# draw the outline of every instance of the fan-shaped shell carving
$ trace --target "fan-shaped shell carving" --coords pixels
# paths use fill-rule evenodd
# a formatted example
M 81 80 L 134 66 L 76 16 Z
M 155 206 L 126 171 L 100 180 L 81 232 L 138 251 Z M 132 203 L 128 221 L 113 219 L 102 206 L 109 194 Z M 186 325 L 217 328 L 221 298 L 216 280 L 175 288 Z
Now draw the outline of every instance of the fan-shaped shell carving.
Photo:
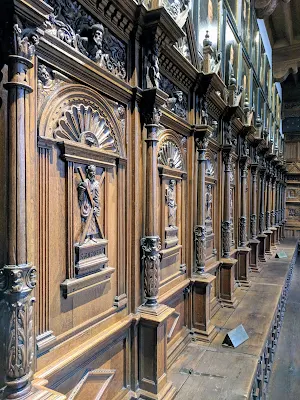
M 173 142 L 169 140 L 166 140 L 162 145 L 158 153 L 158 160 L 159 164 L 166 165 L 172 168 L 183 169 L 183 162 L 181 154 L 179 149 L 177 145 Z
M 95 146 L 100 148 L 103 150 L 113 152 L 117 152 L 117 146 L 111 130 L 107 124 L 105 118 L 97 111 L 93 110 L 92 107 L 81 104 L 79 105 L 73 105 L 69 110 L 65 111 L 64 116 L 59 119 L 57 128 L 54 132 L 54 137 L 57 138 L 65 139 L 84 143 L 90 146 Z

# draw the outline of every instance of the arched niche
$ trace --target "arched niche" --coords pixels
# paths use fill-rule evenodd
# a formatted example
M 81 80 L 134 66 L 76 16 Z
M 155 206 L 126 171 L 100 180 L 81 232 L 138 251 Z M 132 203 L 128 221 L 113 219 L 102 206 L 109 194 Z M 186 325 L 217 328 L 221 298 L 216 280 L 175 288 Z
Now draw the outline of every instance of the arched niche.
M 77 84 L 67 84 L 51 94 L 43 106 L 38 119 L 38 136 L 39 158 L 38 168 L 39 190 L 39 278 L 44 284 L 40 286 L 38 297 L 38 314 L 43 316 L 46 312 L 47 327 L 43 321 L 38 325 L 38 335 L 42 336 L 46 329 L 57 335 L 65 334 L 76 324 L 84 323 L 97 316 L 104 318 L 108 309 L 113 313 L 127 304 L 126 280 L 126 227 L 124 215 L 126 208 L 126 155 L 124 135 L 113 109 L 107 100 L 93 89 Z M 87 296 L 92 307 L 84 309 L 84 304 Z M 46 302 L 49 297 L 51 306 Z M 73 306 L 69 307 L 71 301 Z
M 160 132 L 157 152 L 158 162 L 158 170 L 160 178 L 160 184 L 159 191 L 160 195 L 159 218 L 160 233 L 162 246 L 161 255 L 162 255 L 161 266 L 161 293 L 165 292 L 174 282 L 180 276 L 186 273 L 185 251 L 185 240 L 184 240 L 186 229 L 186 211 L 187 199 L 186 182 L 186 156 L 185 147 L 186 138 L 169 129 Z

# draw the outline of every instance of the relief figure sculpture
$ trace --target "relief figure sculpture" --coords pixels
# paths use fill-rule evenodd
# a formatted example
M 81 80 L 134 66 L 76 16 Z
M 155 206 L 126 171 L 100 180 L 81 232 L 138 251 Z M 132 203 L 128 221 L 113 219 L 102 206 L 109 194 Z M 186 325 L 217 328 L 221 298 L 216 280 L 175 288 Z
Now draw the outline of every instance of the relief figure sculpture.
M 176 202 L 175 191 L 176 182 L 173 178 L 172 180 L 170 180 L 168 188 L 166 190 L 166 201 L 168 208 L 168 223 L 169 227 L 175 227 L 176 225 L 176 214 L 177 206 Z
M 96 24 L 87 29 L 86 36 L 87 37 L 83 37 L 77 34 L 78 47 L 80 51 L 92 60 L 100 64 L 101 64 L 102 60 L 106 55 L 104 54 L 102 49 L 103 45 L 104 28 L 102 24 Z
M 98 218 L 100 214 L 99 193 L 99 182 L 95 179 L 96 175 L 96 169 L 95 165 L 90 165 L 86 167 L 86 179 L 84 179 L 81 173 L 81 171 L 79 168 L 78 170 L 81 176 L 82 181 L 78 184 L 78 196 L 81 214 L 82 221 L 84 225 L 83 231 L 81 237 L 79 244 L 87 243 L 91 240 L 95 242 L 98 235 L 103 238 L 103 234 L 101 226 Z

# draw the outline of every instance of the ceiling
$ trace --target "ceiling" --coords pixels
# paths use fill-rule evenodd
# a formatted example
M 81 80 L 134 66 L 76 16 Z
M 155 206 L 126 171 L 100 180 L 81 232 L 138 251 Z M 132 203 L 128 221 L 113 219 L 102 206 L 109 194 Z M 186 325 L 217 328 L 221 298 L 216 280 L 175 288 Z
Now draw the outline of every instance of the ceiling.
M 290 73 L 295 74 L 296 83 L 298 80 L 298 69 L 300 66 L 300 0 L 256 0 L 255 5 L 258 17 L 262 17 L 264 18 L 273 51 L 273 72 L 275 80 L 282 82 L 287 78 Z M 260 6 L 265 4 L 265 8 L 257 8 L 257 4 Z M 266 9 L 266 4 L 269 5 Z

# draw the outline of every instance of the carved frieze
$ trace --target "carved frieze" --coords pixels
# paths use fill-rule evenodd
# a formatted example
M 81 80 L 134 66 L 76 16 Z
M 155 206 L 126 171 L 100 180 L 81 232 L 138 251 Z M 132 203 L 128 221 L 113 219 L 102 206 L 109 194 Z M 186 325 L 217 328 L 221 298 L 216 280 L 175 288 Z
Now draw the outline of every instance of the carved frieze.
M 107 70 L 123 80 L 126 78 L 126 46 L 106 29 L 102 24 L 98 22 L 90 15 L 86 11 L 77 1 L 51 0 L 47 0 L 47 3 L 53 7 L 54 12 L 45 23 L 45 29 L 48 33 L 57 37 L 89 58 L 103 68 Z
M 187 95 L 184 93 L 175 85 L 167 78 L 163 76 L 161 76 L 159 88 L 169 95 L 169 99 L 167 101 L 166 105 L 168 109 L 169 109 L 177 115 L 182 118 L 185 119 L 187 118 L 187 106 L 188 102 L 187 99 Z

